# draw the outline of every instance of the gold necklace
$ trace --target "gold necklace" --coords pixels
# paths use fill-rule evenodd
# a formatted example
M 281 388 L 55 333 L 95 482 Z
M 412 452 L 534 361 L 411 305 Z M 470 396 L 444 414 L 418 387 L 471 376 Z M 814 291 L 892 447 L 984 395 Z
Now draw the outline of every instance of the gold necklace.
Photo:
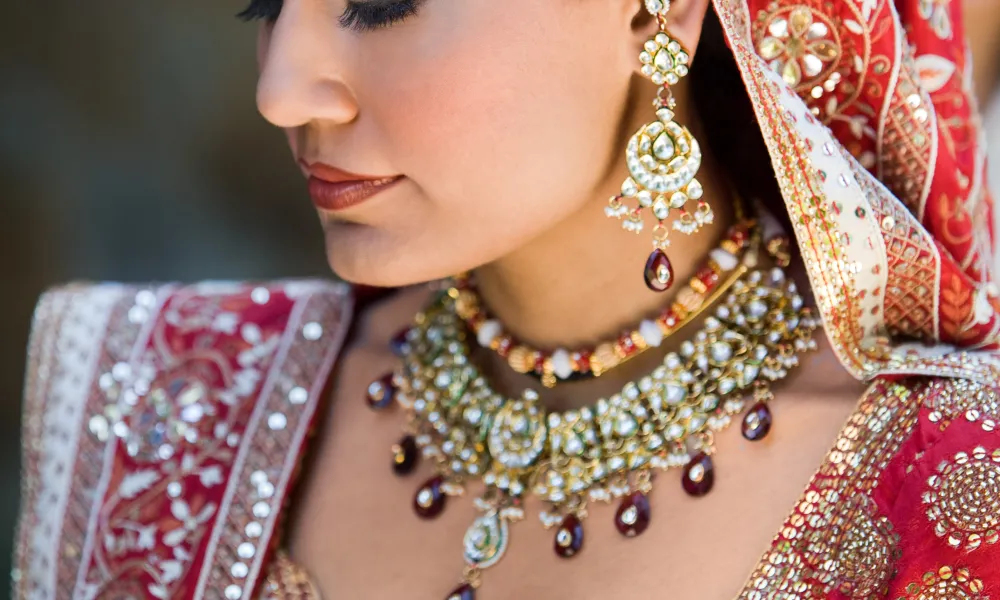
M 514 371 L 531 375 L 539 379 L 545 387 L 551 388 L 560 382 L 600 376 L 651 348 L 660 346 L 665 339 L 695 319 L 744 274 L 747 268 L 743 258 L 744 252 L 758 252 L 759 238 L 751 244 L 752 220 L 731 227 L 717 248 L 713 249 L 704 263 L 671 303 L 654 318 L 642 321 L 638 326 L 619 335 L 615 340 L 603 342 L 587 348 L 544 350 L 533 347 L 516 339 L 504 329 L 501 323 L 486 310 L 470 274 L 458 275 L 449 293 L 455 300 L 453 306 L 480 346 L 489 349 L 505 359 Z
M 371 384 L 368 403 L 375 409 L 398 403 L 407 413 L 406 435 L 394 448 L 394 469 L 400 476 L 412 472 L 420 455 L 435 461 L 437 474 L 419 487 L 413 502 L 415 513 L 430 520 L 441 513 L 448 497 L 462 495 L 465 481 L 481 478 L 487 491 L 473 502 L 481 512 L 464 536 L 465 571 L 462 584 L 446 598 L 450 600 L 473 600 L 483 570 L 499 561 L 508 547 L 510 524 L 524 518 L 522 499 L 530 493 L 549 504 L 539 517 L 547 528 L 556 528 L 555 550 L 561 557 L 571 557 L 583 549 L 583 524 L 589 503 L 620 500 L 614 524 L 628 538 L 643 533 L 650 523 L 649 495 L 654 472 L 681 468 L 684 491 L 697 497 L 709 493 L 714 481 L 714 435 L 743 410 L 748 396 L 756 401 L 743 420 L 743 435 L 753 441 L 764 438 L 771 426 L 769 383 L 784 378 L 803 352 L 816 347 L 811 335 L 819 324 L 781 268 L 750 272 L 738 281 L 697 333 L 648 375 L 625 385 L 621 392 L 582 409 L 546 413 L 533 389 L 508 399 L 495 391 L 470 359 L 465 329 L 449 295 L 441 292 L 408 332 L 402 350 L 403 364 L 390 379 Z

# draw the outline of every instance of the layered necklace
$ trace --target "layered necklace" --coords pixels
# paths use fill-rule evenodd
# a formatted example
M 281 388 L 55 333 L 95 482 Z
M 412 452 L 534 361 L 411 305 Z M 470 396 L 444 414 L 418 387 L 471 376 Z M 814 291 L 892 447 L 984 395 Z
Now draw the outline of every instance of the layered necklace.
M 587 348 L 543 350 L 523 343 L 505 331 L 500 320 L 490 314 L 479 297 L 474 280 L 468 273 L 455 278 L 455 303 L 456 311 L 481 347 L 488 348 L 503 358 L 514 371 L 535 376 L 546 387 L 553 387 L 560 382 L 599 376 L 633 358 L 650 348 L 658 347 L 662 341 L 697 317 L 735 282 L 747 268 L 739 259 L 750 243 L 750 222 L 743 221 L 729 229 L 717 248 L 713 249 L 686 285 L 677 292 L 675 299 L 654 318 L 641 321 L 638 326 L 623 332 L 615 339 Z M 743 213 L 742 205 L 738 202 L 735 206 L 739 215 Z
M 742 433 L 750 441 L 762 439 L 771 427 L 769 383 L 785 378 L 801 353 L 816 347 L 811 335 L 819 324 L 782 268 L 756 269 L 760 236 L 755 231 L 753 247 L 739 256 L 740 272 L 698 330 L 648 375 L 624 385 L 620 392 L 578 410 L 546 411 L 534 389 L 512 399 L 497 392 L 470 358 L 470 332 L 457 303 L 463 288 L 454 281 L 416 318 L 413 326 L 397 342 L 402 364 L 395 373 L 369 386 L 368 402 L 376 410 L 399 404 L 406 413 L 405 435 L 393 449 L 393 469 L 401 476 L 413 471 L 420 456 L 434 461 L 437 474 L 418 488 L 412 505 L 419 517 L 432 519 L 443 511 L 448 497 L 462 495 L 466 481 L 481 479 L 486 491 L 473 501 L 480 513 L 464 534 L 465 569 L 462 582 L 446 600 L 473 600 L 483 572 L 502 558 L 509 544 L 510 524 L 524 518 L 523 499 L 531 493 L 548 506 L 539 516 L 544 527 L 554 529 L 554 551 L 566 559 L 582 551 L 588 504 L 618 501 L 613 524 L 624 537 L 643 534 L 651 520 L 649 497 L 655 472 L 680 469 L 683 489 L 693 497 L 707 494 L 714 484 L 714 436 L 743 412 Z

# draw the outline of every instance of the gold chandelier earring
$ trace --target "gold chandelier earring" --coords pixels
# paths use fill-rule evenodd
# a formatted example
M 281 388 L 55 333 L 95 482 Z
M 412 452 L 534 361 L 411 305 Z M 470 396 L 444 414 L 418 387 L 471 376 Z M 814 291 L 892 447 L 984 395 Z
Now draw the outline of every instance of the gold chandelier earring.
M 703 225 L 712 223 L 714 214 L 710 206 L 702 200 L 703 188 L 695 177 L 701 165 L 701 149 L 687 128 L 674 122 L 675 103 L 670 88 L 688 73 L 691 57 L 679 42 L 671 37 L 667 30 L 666 15 L 670 8 L 670 0 L 645 0 L 645 8 L 658 20 L 659 32 L 645 43 L 639 57 L 642 64 L 640 72 L 660 88 L 653 103 L 657 120 L 647 124 L 634 134 L 626 147 L 626 162 L 630 175 L 622 184 L 621 193 L 612 197 L 605 211 L 608 216 L 621 220 L 624 230 L 640 233 L 645 227 L 644 210 L 650 209 L 657 223 L 652 227 L 653 249 L 646 262 L 644 273 L 645 282 L 652 291 L 664 292 L 674 283 L 673 267 L 665 251 L 669 243 L 666 221 L 675 210 L 680 212 L 671 225 L 674 230 L 688 235 L 696 233 Z M 687 209 L 694 202 L 694 211 Z

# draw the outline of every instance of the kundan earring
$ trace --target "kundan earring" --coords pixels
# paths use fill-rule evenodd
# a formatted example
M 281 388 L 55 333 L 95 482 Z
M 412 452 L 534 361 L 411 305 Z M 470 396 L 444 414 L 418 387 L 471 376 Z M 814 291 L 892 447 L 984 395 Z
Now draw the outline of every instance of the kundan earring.
M 622 184 L 621 193 L 611 198 L 605 212 L 608 216 L 622 220 L 624 229 L 638 233 L 644 229 L 643 209 L 650 209 L 657 222 L 653 227 L 653 249 L 645 265 L 644 275 L 647 286 L 654 291 L 665 291 L 672 286 L 674 278 L 672 266 L 665 250 L 669 243 L 666 221 L 674 210 L 681 212 L 672 225 L 674 230 L 690 235 L 714 220 L 714 214 L 710 206 L 702 200 L 703 188 L 695 178 L 701 164 L 700 146 L 688 130 L 674 121 L 674 101 L 670 88 L 688 73 L 691 58 L 689 53 L 667 33 L 666 15 L 670 7 L 670 0 L 645 0 L 646 9 L 657 19 L 660 31 L 645 43 L 639 58 L 642 64 L 641 73 L 660 87 L 653 103 L 657 120 L 642 127 L 630 140 L 626 149 L 626 162 L 630 175 Z M 696 203 L 693 212 L 686 207 L 692 202 Z

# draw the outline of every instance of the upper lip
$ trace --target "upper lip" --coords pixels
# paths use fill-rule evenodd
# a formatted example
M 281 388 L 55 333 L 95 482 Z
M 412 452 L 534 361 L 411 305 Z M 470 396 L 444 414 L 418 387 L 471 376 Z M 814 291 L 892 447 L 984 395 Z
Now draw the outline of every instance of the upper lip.
M 311 176 L 331 183 L 390 180 L 399 177 L 395 175 L 386 176 L 364 175 L 354 173 L 320 162 L 316 162 L 310 163 L 304 159 L 299 159 L 299 163 Z

